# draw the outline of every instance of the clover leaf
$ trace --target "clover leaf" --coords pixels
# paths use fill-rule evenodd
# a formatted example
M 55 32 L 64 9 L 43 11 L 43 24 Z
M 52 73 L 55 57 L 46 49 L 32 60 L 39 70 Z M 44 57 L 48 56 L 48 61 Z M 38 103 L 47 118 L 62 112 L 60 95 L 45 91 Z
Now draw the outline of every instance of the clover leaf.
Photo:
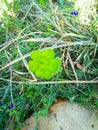
M 48 50 L 37 50 L 33 52 L 32 52 L 30 56 L 32 60 L 29 61 L 29 68 L 31 72 L 35 73 L 35 75 L 41 78 L 50 79 L 55 75 L 60 72 L 62 71 L 61 62 L 60 58 L 59 57 L 55 57 L 55 53 L 54 50 L 50 49 L 46 49 Z

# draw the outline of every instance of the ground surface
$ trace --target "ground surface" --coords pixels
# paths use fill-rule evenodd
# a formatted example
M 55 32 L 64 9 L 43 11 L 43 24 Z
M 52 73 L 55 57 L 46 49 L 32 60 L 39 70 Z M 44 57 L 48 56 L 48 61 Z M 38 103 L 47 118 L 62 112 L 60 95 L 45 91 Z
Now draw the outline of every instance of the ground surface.
M 35 128 L 38 128 L 38 130 L 98 130 L 98 120 L 95 113 L 91 111 L 84 108 L 84 107 L 77 104 L 72 104 L 68 102 L 62 102 L 55 104 L 52 106 L 51 105 L 50 112 L 51 113 L 47 115 L 49 116 L 44 117 L 40 117 L 37 119 L 36 120 L 33 116 L 27 119 L 25 125 L 22 129 L 23 130 L 35 130 Z

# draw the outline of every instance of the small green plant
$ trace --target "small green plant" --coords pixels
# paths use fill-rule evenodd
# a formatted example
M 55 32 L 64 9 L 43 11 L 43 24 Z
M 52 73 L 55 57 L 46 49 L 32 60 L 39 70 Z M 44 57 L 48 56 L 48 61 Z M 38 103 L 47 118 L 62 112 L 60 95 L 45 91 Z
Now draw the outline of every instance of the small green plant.
M 48 50 L 45 50 L 41 51 L 43 50 L 38 50 L 31 53 L 30 57 L 33 59 L 29 61 L 29 67 L 30 71 L 35 73 L 35 75 L 42 78 L 49 79 L 51 78 L 62 70 L 60 58 L 59 57 L 55 57 L 55 53 L 54 50 L 50 49 L 46 49 Z
M 39 3 L 40 1 L 40 5 L 45 7 L 46 5 L 46 4 L 45 0 L 40 0 Z

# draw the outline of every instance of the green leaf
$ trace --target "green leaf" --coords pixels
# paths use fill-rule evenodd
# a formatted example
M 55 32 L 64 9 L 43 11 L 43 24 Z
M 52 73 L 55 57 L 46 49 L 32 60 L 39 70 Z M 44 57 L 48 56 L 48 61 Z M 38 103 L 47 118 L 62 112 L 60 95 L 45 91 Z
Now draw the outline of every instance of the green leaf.
M 6 0 L 4 0 L 5 5 L 7 6 L 8 10 L 11 10 L 11 7 L 8 1 Z
M 62 8 L 64 4 L 64 0 L 58 0 L 59 3 Z
M 40 5 L 42 6 L 46 6 L 45 0 L 40 0 Z
M 55 54 L 54 50 L 50 49 L 46 49 L 48 50 L 39 50 L 32 52 L 30 56 L 30 57 L 33 59 L 29 61 L 29 68 L 31 72 L 35 73 L 35 75 L 41 78 L 50 79 L 55 75 L 61 71 L 62 71 L 61 62 L 60 58 L 58 57 L 55 58 Z

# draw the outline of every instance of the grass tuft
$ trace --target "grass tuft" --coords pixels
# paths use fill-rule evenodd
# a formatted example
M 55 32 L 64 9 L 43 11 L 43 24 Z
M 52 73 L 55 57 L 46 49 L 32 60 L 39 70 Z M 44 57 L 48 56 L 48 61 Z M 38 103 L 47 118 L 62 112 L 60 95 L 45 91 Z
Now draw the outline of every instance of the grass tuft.
M 98 18 L 97 3 L 92 7 L 91 5 L 90 10 L 92 9 L 96 10 L 96 15 L 88 17 L 89 19 L 89 24 L 85 24 L 81 23 L 80 17 L 81 9 L 77 9 L 79 15 L 75 16 L 71 15 L 71 12 L 75 11 L 75 7 L 77 3 L 73 0 L 68 1 L 60 0 L 48 0 L 50 1 L 42 0 L 23 0 L 19 1 L 15 0 L 11 3 L 5 3 L 8 9 L 9 13 L 5 10 L 4 12 L 2 9 L 3 16 L 0 20 L 0 81 L 1 85 L 0 86 L 0 129 L 9 130 L 19 130 L 23 125 L 26 118 L 32 115 L 37 116 L 41 115 L 45 116 L 48 112 L 48 110 L 52 103 L 55 102 L 57 97 L 65 98 L 71 102 L 77 102 L 84 105 L 86 107 L 95 111 L 98 111 L 98 48 L 98 22 Z M 28 64 L 30 57 L 31 52 L 37 50 L 44 50 L 49 49 L 54 49 L 56 57 L 60 57 L 62 64 L 63 70 L 49 80 L 46 80 L 41 78 L 35 77 L 35 74 L 31 73 L 29 69 Z M 9 110 L 9 108 L 13 103 L 13 108 Z

